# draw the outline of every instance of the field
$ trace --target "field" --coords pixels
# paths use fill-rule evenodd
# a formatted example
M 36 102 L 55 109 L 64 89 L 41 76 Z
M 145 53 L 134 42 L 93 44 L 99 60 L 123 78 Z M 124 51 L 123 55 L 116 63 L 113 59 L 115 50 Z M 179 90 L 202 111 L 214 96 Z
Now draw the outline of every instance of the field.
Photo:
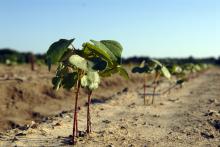
M 212 67 L 197 77 L 187 82 L 182 89 L 176 89 L 170 94 L 156 96 L 155 105 L 145 106 L 143 104 L 142 87 L 143 77 L 137 74 L 130 74 L 131 80 L 125 80 L 118 76 L 114 76 L 103 80 L 99 89 L 96 90 L 92 98 L 91 114 L 92 122 L 92 133 L 87 137 L 84 132 L 86 125 L 86 98 L 85 91 L 80 91 L 80 99 L 79 124 L 80 136 L 77 143 L 78 146 L 176 146 L 220 146 L 220 69 L 216 67 Z M 22 65 L 9 67 L 0 64 L 0 97 L 1 101 L 0 108 L 0 127 L 2 133 L 0 135 L 0 146 L 11 146 L 15 145 L 22 146 L 55 146 L 68 145 L 71 139 L 72 129 L 72 110 L 74 102 L 74 91 L 61 90 L 56 93 L 52 88 L 51 79 L 55 72 L 55 68 L 49 73 L 46 67 L 40 66 L 34 71 L 30 71 L 29 65 Z M 158 94 L 170 85 L 162 78 L 158 91 Z M 148 87 L 147 92 L 148 96 L 152 94 L 152 88 Z M 148 77 L 149 81 L 153 78 Z

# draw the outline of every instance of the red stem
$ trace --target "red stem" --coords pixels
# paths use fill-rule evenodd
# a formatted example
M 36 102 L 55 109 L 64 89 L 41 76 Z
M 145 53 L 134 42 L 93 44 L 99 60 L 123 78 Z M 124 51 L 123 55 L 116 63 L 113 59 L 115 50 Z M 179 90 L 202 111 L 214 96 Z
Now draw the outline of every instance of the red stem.
M 72 137 L 74 138 L 72 138 L 73 144 L 77 143 L 75 141 L 75 136 L 77 136 L 78 132 L 78 123 L 77 118 L 78 104 L 78 98 L 81 82 L 80 84 L 80 79 L 78 79 L 77 92 L 76 90 L 75 101 L 75 106 L 74 113 L 73 128 L 73 133 Z
M 152 104 L 154 104 L 154 99 L 157 86 L 158 83 L 156 82 L 159 80 L 160 74 L 161 73 L 157 72 L 156 73 L 154 81 L 155 87 L 154 85 L 153 93 Z
M 146 95 L 145 97 L 146 93 L 146 84 L 145 86 L 146 82 L 146 77 L 144 72 L 144 105 L 146 105 Z
M 87 112 L 87 130 L 86 131 L 88 134 L 91 133 L 91 122 L 90 109 L 91 99 L 92 91 L 89 91 L 88 95 L 88 99 Z

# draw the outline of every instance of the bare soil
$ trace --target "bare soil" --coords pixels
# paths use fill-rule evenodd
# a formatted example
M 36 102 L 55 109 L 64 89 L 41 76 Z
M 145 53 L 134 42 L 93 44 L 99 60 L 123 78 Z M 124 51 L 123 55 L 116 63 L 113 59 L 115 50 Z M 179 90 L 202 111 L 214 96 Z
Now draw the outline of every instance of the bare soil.
M 104 82 L 99 90 L 93 98 L 94 100 L 100 93 L 101 95 L 92 106 L 92 132 L 89 136 L 85 134 L 86 122 L 86 107 L 81 107 L 79 114 L 79 121 L 80 137 L 78 137 L 76 146 L 106 146 L 110 147 L 117 146 L 126 146 L 167 147 L 199 147 L 216 147 L 220 146 L 220 68 L 212 68 L 186 83 L 182 89 L 174 89 L 171 94 L 157 96 L 154 105 L 144 106 L 141 85 L 141 77 L 135 77 L 138 75 L 132 75 L 131 81 L 127 82 L 118 77 Z M 56 98 L 51 97 L 52 90 L 47 86 L 52 75 L 47 75 L 46 70 L 40 70 L 38 74 L 26 74 L 31 77 L 36 75 L 36 79 L 32 78 L 31 80 L 23 81 L 21 88 L 22 92 L 26 97 L 25 92 L 29 91 L 33 98 L 29 101 L 16 94 L 12 100 L 13 93 L 19 94 L 15 87 L 21 86 L 20 81 L 4 81 L 4 85 L 0 85 L 0 90 L 1 101 L 6 102 L 5 107 L 1 103 L 1 119 L 5 120 L 4 116 L 9 120 L 25 120 L 18 116 L 18 114 L 26 118 L 30 121 L 34 121 L 33 112 L 40 113 L 44 119 L 39 119 L 39 122 L 28 122 L 27 125 L 20 125 L 11 130 L 5 131 L 0 134 L 0 146 L 70 146 L 72 130 L 72 111 L 63 111 L 63 109 L 70 110 L 73 104 L 73 95 L 68 92 L 62 91 L 56 95 Z M 165 81 L 163 81 L 158 90 L 159 93 L 170 85 Z M 44 76 L 45 73 L 48 77 L 40 80 L 39 76 Z M 50 95 L 41 92 L 49 89 Z M 149 96 L 152 92 L 152 88 L 148 88 Z M 55 114 L 48 117 L 49 111 Z M 121 85 L 121 90 L 118 89 L 118 85 Z M 6 100 L 7 95 L 11 101 Z M 0 72 L 1 77 L 1 72 L 5 73 L 6 69 Z M 8 110 L 11 113 L 5 114 Z M 86 98 L 81 104 L 85 103 Z M 12 93 L 9 91 L 12 87 Z M 21 112 L 27 112 L 22 115 Z M 30 112 L 32 115 L 27 116 Z M 148 96 L 149 100 L 152 97 Z M 57 112 L 61 110 L 64 112 Z

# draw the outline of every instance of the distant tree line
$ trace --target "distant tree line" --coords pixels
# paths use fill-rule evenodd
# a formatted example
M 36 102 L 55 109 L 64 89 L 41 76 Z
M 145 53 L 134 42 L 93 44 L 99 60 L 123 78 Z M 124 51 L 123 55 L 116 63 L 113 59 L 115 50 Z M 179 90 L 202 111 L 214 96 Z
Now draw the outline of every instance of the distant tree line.
M 34 57 L 36 63 L 44 64 L 45 62 L 45 54 L 34 54 L 30 52 L 19 52 L 15 50 L 7 48 L 2 48 L 4 49 L 0 49 L 0 63 L 5 63 L 8 61 L 14 62 L 18 64 L 30 63 L 30 57 Z M 156 59 L 165 64 L 169 64 L 171 63 L 175 64 L 194 63 L 201 63 L 216 64 L 220 65 L 220 57 L 216 59 L 217 58 L 212 57 L 206 58 L 195 58 L 191 56 L 187 58 L 157 58 L 159 59 Z M 151 58 L 149 57 L 138 57 L 134 56 L 134 57 L 125 58 L 124 57 L 122 62 L 125 64 L 138 64 L 144 60 L 148 61 Z
M 45 56 L 44 54 L 34 54 L 30 52 L 19 52 L 15 50 L 7 48 L 3 48 L 5 49 L 0 49 L 0 63 L 5 63 L 10 62 L 14 63 L 19 64 L 29 63 L 30 62 L 30 58 L 35 58 L 36 62 L 42 62 L 43 64 Z
M 158 58 L 156 59 L 165 64 L 170 64 L 170 63 L 174 64 L 178 64 L 193 63 L 197 64 L 200 63 L 212 64 L 216 64 L 220 65 L 220 57 L 216 59 L 217 58 L 212 57 L 204 58 L 195 58 L 191 56 L 190 57 L 184 58 Z M 151 58 L 149 57 L 139 57 L 133 56 L 135 57 L 124 58 L 123 61 L 124 64 L 133 64 L 131 63 L 137 64 L 141 63 L 143 60 L 147 61 Z

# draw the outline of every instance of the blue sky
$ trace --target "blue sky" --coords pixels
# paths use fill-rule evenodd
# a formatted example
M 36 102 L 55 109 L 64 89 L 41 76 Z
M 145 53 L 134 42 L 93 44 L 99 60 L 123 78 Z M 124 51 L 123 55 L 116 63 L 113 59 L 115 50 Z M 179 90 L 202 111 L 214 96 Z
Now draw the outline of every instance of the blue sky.
M 76 47 L 81 47 L 82 43 L 91 39 L 97 40 L 106 39 L 113 39 L 118 41 L 123 45 L 124 49 L 123 56 L 127 57 L 136 55 L 139 56 L 164 57 L 186 57 L 192 55 L 196 57 L 219 56 L 220 54 L 220 0 L 0 0 L 0 48 L 7 47 L 13 48 L 22 51 L 32 51 L 36 53 L 45 53 L 51 43 L 61 38 L 76 38 L 75 43 Z

